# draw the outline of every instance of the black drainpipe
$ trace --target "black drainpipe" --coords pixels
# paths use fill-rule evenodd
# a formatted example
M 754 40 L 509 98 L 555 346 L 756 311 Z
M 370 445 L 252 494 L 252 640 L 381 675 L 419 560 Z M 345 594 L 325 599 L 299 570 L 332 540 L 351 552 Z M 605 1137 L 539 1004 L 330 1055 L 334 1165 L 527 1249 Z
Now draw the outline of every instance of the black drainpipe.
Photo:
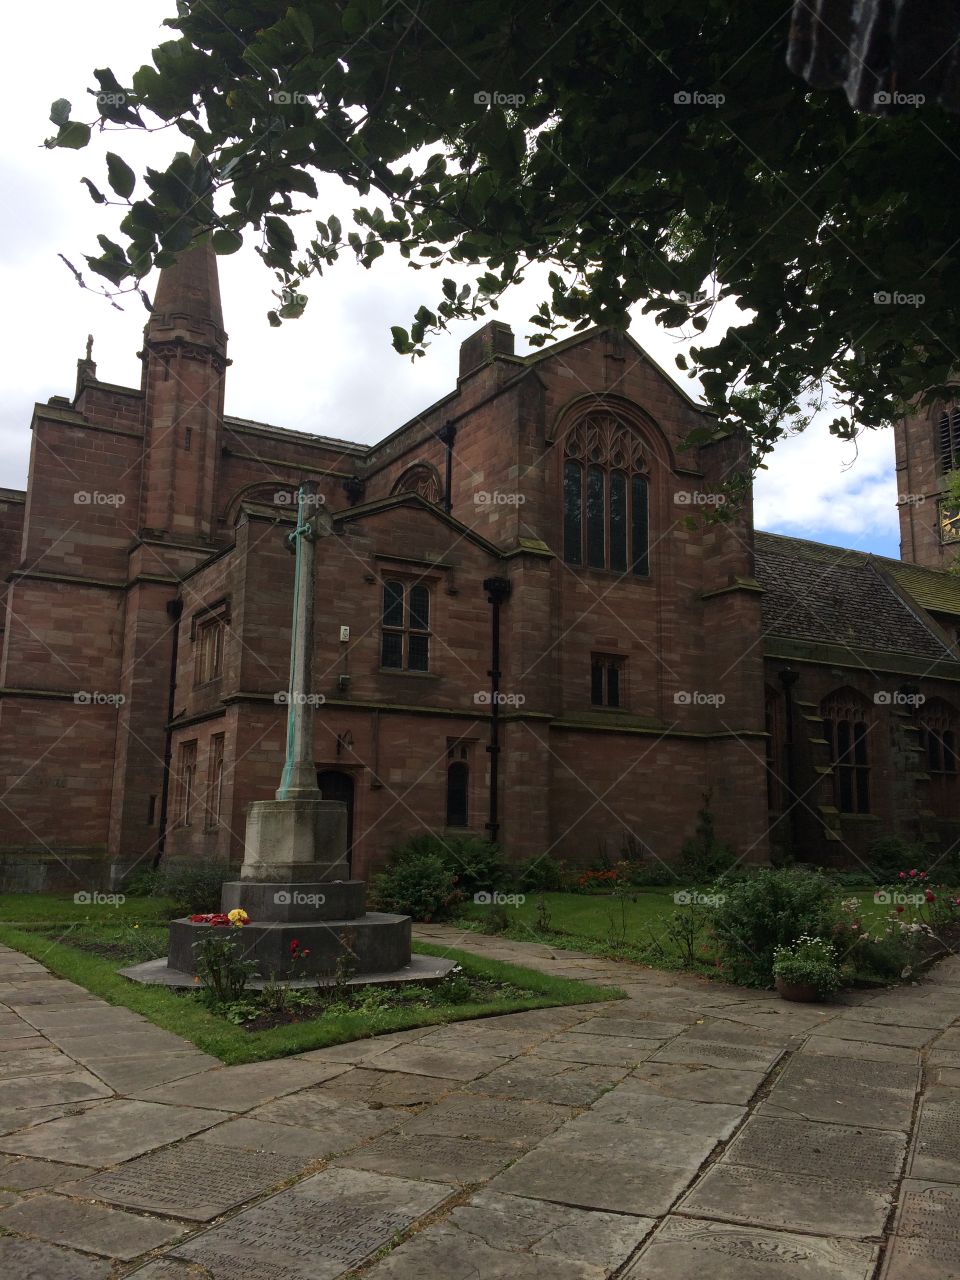
M 179 638 L 179 623 L 183 609 L 182 599 L 167 601 L 166 610 L 174 624 L 170 670 L 167 715 L 163 761 L 163 771 L 157 849 L 153 862 L 154 868 L 160 864 L 165 848 L 172 753 L 172 739 L 173 729 L 172 722 L 174 711 Z
M 784 668 L 778 675 L 784 689 L 785 709 L 784 719 L 786 767 L 789 804 L 788 817 L 791 846 L 794 850 L 797 846 L 797 829 L 798 809 L 796 783 L 795 732 L 795 713 L 792 690 L 799 677 L 798 672 L 790 668 Z
M 452 422 L 448 422 L 436 432 L 436 438 L 446 447 L 445 468 L 444 502 L 444 511 L 449 515 L 452 511 L 452 475 L 453 453 L 454 444 L 457 432 L 457 428 Z
M 499 577 L 491 577 L 483 581 L 483 588 L 487 593 L 492 608 L 491 621 L 491 669 L 487 672 L 491 680 L 490 699 L 491 712 L 490 725 L 490 742 L 486 749 L 490 757 L 489 817 L 486 826 L 491 842 L 496 842 L 499 828 L 498 793 L 499 761 L 500 747 L 499 743 L 500 683 L 500 607 L 509 597 L 511 589 L 510 580 Z

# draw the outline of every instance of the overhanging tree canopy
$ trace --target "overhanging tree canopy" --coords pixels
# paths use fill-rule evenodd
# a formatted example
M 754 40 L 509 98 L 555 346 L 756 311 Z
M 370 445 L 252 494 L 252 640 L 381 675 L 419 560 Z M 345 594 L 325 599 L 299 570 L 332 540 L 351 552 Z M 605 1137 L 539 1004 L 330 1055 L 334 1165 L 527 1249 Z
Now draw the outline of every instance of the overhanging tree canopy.
M 722 427 L 746 426 L 759 460 L 798 412 L 806 392 L 828 380 L 843 402 L 831 429 L 841 436 L 888 421 L 916 396 L 945 396 L 960 346 L 960 225 L 953 196 L 960 151 L 957 120 L 936 106 L 918 106 L 887 118 L 857 115 L 840 92 L 813 91 L 785 67 L 789 15 L 773 0 L 601 0 L 591 7 L 576 0 L 470 0 L 302 0 L 293 6 L 261 0 L 179 0 L 175 33 L 129 81 L 97 70 L 95 120 L 85 124 L 62 99 L 51 110 L 58 132 L 48 145 L 83 148 L 96 127 L 144 128 L 172 122 L 196 147 L 140 179 L 118 154 L 108 152 L 106 179 L 85 179 L 93 199 L 126 201 L 122 244 L 100 236 L 101 253 L 87 263 L 116 287 L 136 283 L 200 235 L 210 233 L 217 253 L 233 253 L 252 230 L 262 259 L 281 278 L 281 301 L 270 322 L 296 317 L 305 305 L 304 282 L 350 252 L 369 268 L 391 243 L 417 268 L 475 267 L 473 290 L 444 277 L 407 328 L 393 327 L 396 349 L 418 354 L 430 332 L 456 317 L 481 315 L 531 263 L 551 263 L 550 294 L 532 319 L 542 343 L 564 325 L 625 324 L 636 302 L 666 326 L 704 329 L 715 300 L 733 296 L 752 317 L 714 344 L 695 347 L 690 362 Z M 336 218 L 297 217 L 298 202 L 317 196 L 314 173 L 337 174 L 356 194 L 355 227 L 346 232 Z

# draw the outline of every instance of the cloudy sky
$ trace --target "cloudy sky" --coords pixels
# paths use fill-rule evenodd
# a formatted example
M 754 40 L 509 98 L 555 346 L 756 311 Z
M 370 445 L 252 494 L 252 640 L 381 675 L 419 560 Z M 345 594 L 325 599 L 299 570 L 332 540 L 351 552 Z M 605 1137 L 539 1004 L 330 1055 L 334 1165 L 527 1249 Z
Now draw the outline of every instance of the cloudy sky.
M 102 298 L 78 288 L 57 253 L 82 266 L 83 253 L 95 250 L 95 233 L 111 230 L 109 212 L 92 204 L 79 180 L 85 174 L 106 191 L 104 152 L 119 149 L 131 164 L 165 165 L 173 151 L 188 146 L 175 131 L 94 141 L 81 153 L 43 150 L 51 101 L 62 96 L 74 102 L 74 118 L 94 119 L 96 107 L 86 93 L 94 67 L 111 66 L 122 83 L 164 36 L 160 23 L 174 8 L 173 0 L 96 0 L 94 7 L 50 0 L 41 9 L 20 5 L 7 22 L 24 30 L 8 32 L 8 49 L 30 50 L 42 37 L 44 58 L 8 58 L 2 90 L 8 124 L 0 171 L 4 193 L 1 280 L 6 316 L 0 411 L 0 486 L 26 487 L 32 405 L 56 394 L 73 395 L 75 364 L 92 332 L 99 376 L 107 381 L 139 385 L 139 341 L 146 314 L 137 300 L 116 311 Z M 227 412 L 271 423 L 366 442 L 379 439 L 454 386 L 459 344 L 473 326 L 467 322 L 435 342 L 415 365 L 392 352 L 389 325 L 407 324 L 419 303 L 434 304 L 440 277 L 384 257 L 368 272 L 344 258 L 328 277 L 310 284 L 310 303 L 302 320 L 270 330 L 264 317 L 273 304 L 271 275 L 252 251 L 246 248 L 219 263 L 232 366 L 227 381 Z M 856 447 L 836 442 L 817 424 L 802 435 L 784 442 L 756 487 L 756 523 L 770 530 L 898 555 L 892 439 L 890 431 L 866 433 Z M 675 377 L 674 358 L 685 342 L 637 315 L 630 332 Z M 528 318 L 540 296 L 533 279 L 505 301 L 499 316 L 513 325 L 520 353 L 527 350 Z M 334 180 L 321 188 L 320 215 L 335 212 L 349 225 L 349 205 Z

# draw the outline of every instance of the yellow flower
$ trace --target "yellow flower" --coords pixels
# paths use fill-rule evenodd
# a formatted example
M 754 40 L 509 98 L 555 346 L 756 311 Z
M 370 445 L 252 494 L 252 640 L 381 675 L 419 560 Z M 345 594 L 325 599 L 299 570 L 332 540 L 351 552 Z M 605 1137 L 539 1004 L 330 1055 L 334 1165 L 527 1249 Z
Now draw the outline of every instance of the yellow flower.
M 231 924 L 235 926 L 241 926 L 249 921 L 249 916 L 242 908 L 236 908 L 227 913 Z

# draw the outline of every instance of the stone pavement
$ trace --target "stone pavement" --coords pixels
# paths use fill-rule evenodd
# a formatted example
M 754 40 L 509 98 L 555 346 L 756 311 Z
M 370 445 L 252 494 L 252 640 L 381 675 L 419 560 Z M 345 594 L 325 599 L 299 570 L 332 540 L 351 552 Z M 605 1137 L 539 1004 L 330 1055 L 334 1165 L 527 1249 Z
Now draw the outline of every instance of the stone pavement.
M 183 1040 L 56 977 L 20 953 L 0 947 L 0 1274 L 13 1280 L 90 1280 L 135 1275 L 140 1280 L 330 1280 L 359 1271 L 368 1280 L 596 1280 L 612 1275 L 639 1280 L 957 1280 L 960 1266 L 960 957 L 943 962 L 919 984 L 817 1006 L 787 1005 L 775 996 L 432 925 L 420 936 L 547 971 L 622 987 L 628 999 L 609 1004 L 534 1011 L 394 1034 L 260 1064 L 224 1067 Z

